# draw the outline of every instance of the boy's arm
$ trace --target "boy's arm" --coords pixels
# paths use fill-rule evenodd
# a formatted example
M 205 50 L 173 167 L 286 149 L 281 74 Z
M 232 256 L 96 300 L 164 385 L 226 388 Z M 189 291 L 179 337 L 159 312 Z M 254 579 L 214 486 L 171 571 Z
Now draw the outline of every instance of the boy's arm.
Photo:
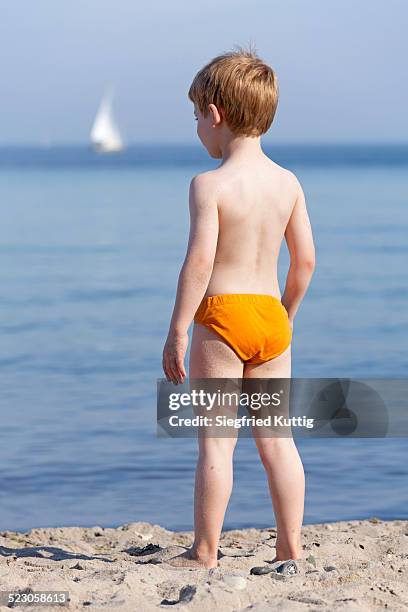
M 168 335 L 163 353 L 163 368 L 167 378 L 176 383 L 183 382 L 186 375 L 184 364 L 184 359 L 188 344 L 188 337 L 187 332 L 196 311 L 204 295 L 210 279 L 214 262 L 218 237 L 218 211 L 217 202 L 208 176 L 202 174 L 194 177 L 190 183 L 189 198 L 190 220 L 190 230 L 187 251 L 178 280 L 177 293 Z
M 310 222 L 306 206 L 305 197 L 300 183 L 297 180 L 298 188 L 298 195 L 292 213 L 285 231 L 285 236 L 290 256 L 290 265 L 285 286 L 284 293 L 281 300 L 288 313 L 289 319 L 292 325 L 296 313 L 309 285 L 315 266 L 315 250 Z

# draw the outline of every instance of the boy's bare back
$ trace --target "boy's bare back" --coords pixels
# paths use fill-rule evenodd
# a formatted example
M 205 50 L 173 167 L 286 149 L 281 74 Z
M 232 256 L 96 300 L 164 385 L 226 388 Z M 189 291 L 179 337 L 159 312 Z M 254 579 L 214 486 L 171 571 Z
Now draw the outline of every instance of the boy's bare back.
M 296 233 L 295 218 L 291 228 L 290 219 L 296 203 L 302 199 L 303 194 L 299 183 L 294 174 L 269 159 L 265 154 L 252 160 L 225 162 L 217 169 L 198 175 L 193 179 L 190 202 L 190 206 L 201 208 L 201 214 L 207 215 L 208 236 L 203 238 L 213 243 L 217 231 L 217 239 L 213 269 L 205 296 L 229 293 L 245 293 L 270 294 L 280 298 L 280 292 L 277 275 L 277 261 L 285 231 L 290 238 L 291 229 Z M 200 226 L 204 230 L 205 222 Z

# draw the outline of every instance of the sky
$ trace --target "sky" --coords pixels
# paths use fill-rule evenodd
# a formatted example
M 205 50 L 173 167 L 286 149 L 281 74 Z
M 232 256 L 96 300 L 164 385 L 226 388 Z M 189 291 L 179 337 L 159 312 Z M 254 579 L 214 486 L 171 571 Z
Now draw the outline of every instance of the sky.
M 144 2 L 137 0 L 36 0 L 32 3 L 25 0 L 1 1 L 0 6 L 0 144 L 66 144 L 86 143 L 96 111 L 104 91 L 112 84 L 115 90 L 114 109 L 116 119 L 126 143 L 195 143 L 197 139 L 192 103 L 187 98 L 188 88 L 196 72 L 213 57 L 238 45 L 254 45 L 260 57 L 277 71 L 280 89 L 280 101 L 272 128 L 263 138 L 264 143 L 372 143 L 408 141 L 407 103 L 408 99 L 408 38 L 405 31 L 408 23 L 408 2 L 404 0 L 236 0 L 207 0 L 203 2 L 188 0 L 163 0 Z

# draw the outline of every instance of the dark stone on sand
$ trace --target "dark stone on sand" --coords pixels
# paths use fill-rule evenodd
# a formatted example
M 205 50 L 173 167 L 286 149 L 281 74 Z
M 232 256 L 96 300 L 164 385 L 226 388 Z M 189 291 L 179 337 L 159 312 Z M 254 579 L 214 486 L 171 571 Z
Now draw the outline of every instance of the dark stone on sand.
M 185 585 L 180 591 L 178 600 L 172 600 L 164 599 L 161 601 L 161 605 L 176 605 L 180 603 L 187 603 L 191 601 L 196 593 L 197 589 L 194 585 Z
M 151 545 L 151 548 L 145 546 L 144 549 L 139 549 L 143 552 L 135 554 L 137 558 L 135 561 L 136 564 L 159 564 L 164 562 L 180 554 L 185 551 L 185 548 L 177 545 L 172 545 L 164 548 L 155 545 Z M 151 550 L 156 552 L 150 552 Z M 129 549 L 125 551 L 126 553 Z
M 270 573 L 275 571 L 275 569 L 271 567 L 265 566 L 256 566 L 252 568 L 251 567 L 250 574 L 255 575 L 262 575 Z
M 71 567 L 70 569 L 83 570 L 85 569 L 78 561 L 77 564 Z
M 161 564 L 163 561 L 161 559 L 154 557 L 152 558 L 147 560 L 142 562 L 143 561 L 137 562 L 140 564 Z
M 151 543 L 143 547 L 132 547 L 128 548 L 125 552 L 126 552 L 130 555 L 135 556 L 140 556 L 149 555 L 160 551 L 163 547 Z
M 274 567 L 266 566 L 256 566 L 250 569 L 250 574 L 255 575 L 262 575 L 274 573 L 283 576 L 291 576 L 299 573 L 298 567 L 294 560 L 285 561 Z
M 327 603 L 320 599 L 312 597 L 306 596 L 293 595 L 289 595 L 288 598 L 289 600 L 307 604 L 314 605 L 326 605 L 324 604 Z
M 275 571 L 279 574 L 281 574 L 287 576 L 298 574 L 299 572 L 298 566 L 294 560 L 289 560 L 284 562 L 280 565 L 275 568 Z

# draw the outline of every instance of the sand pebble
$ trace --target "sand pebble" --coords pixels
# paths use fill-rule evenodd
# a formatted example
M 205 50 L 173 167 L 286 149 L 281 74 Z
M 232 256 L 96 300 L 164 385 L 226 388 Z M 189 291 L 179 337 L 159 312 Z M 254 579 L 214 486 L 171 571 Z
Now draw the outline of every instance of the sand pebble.
M 78 561 L 75 565 L 70 568 L 70 569 L 83 570 L 85 569 Z
M 151 543 L 143 547 L 129 547 L 126 551 L 129 555 L 136 556 L 141 556 L 148 555 L 159 552 L 162 548 L 161 546 Z
M 179 596 L 177 600 L 172 600 L 164 599 L 161 601 L 161 605 L 175 605 L 181 603 L 187 603 L 191 601 L 196 593 L 197 587 L 193 585 L 185 585 L 180 591 Z
M 289 600 L 307 604 L 316 605 L 324 605 L 327 603 L 321 599 L 313 597 L 296 595 L 289 595 L 288 598 Z
M 315 568 L 316 566 L 316 561 L 315 557 L 311 554 L 306 558 L 306 561 L 313 565 Z
M 168 560 L 171 558 L 183 553 L 186 549 L 183 547 L 172 545 L 161 549 L 156 552 L 149 554 L 142 555 L 137 557 L 136 564 L 158 564 Z
M 262 575 L 275 573 L 275 574 L 286 577 L 287 576 L 291 576 L 299 573 L 299 568 L 294 560 L 286 560 L 288 561 L 280 562 L 271 566 L 256 566 L 250 569 L 250 573 L 253 575 Z
M 291 576 L 299 573 L 299 569 L 295 561 L 293 560 L 287 560 L 276 567 L 275 571 L 279 574 L 287 576 Z
M 255 575 L 263 575 L 268 574 L 274 571 L 275 571 L 273 567 L 267 566 L 256 566 L 252 568 L 251 567 L 250 574 Z

